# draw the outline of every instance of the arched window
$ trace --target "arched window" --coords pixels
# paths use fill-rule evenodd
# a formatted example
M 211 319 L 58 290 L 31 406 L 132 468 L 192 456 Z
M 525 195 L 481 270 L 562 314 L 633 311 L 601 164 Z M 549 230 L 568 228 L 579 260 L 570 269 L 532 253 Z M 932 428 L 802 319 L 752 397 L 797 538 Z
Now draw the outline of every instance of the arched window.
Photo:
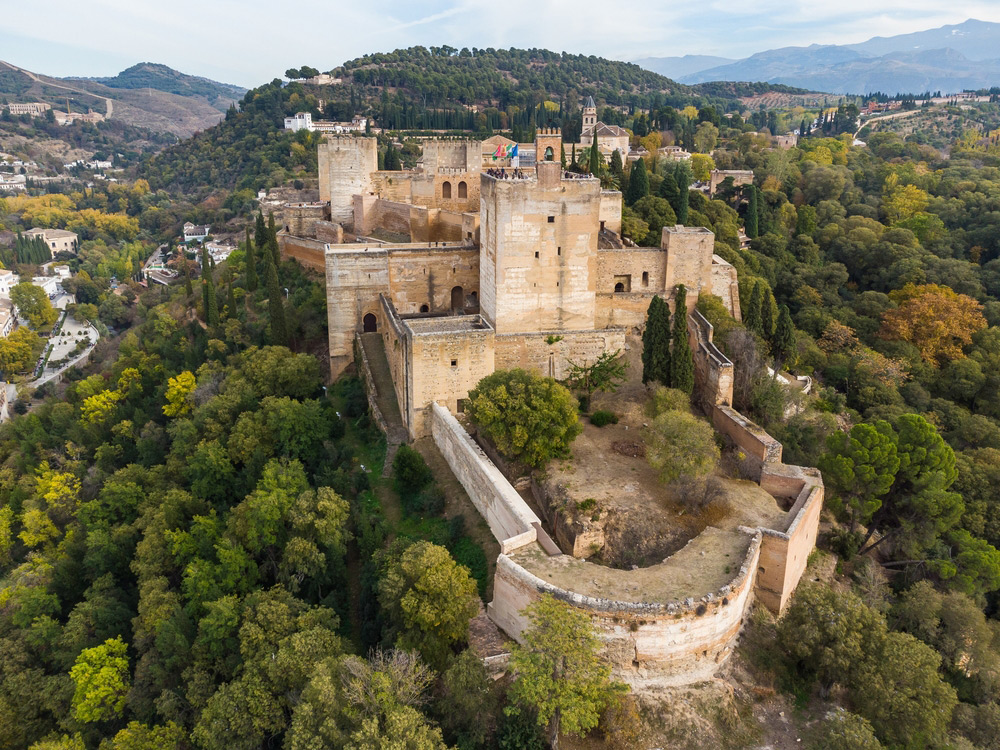
M 452 186 L 449 181 L 445 181 L 442 185 L 442 199 L 450 199 L 452 196 Z
M 615 289 L 613 290 L 617 293 L 621 293 L 625 291 L 623 283 L 620 282 L 615 284 Z
M 546 147 L 544 154 L 544 159 L 547 161 L 554 161 L 554 153 L 552 147 Z
M 421 313 L 425 313 L 429 312 L 429 306 L 425 304 L 424 304 L 420 306 L 419 310 Z
M 468 195 L 467 183 L 465 181 L 461 181 L 458 185 L 458 199 L 467 199 Z
M 463 288 L 460 286 L 456 286 L 451 291 L 451 306 L 453 314 L 460 314 L 464 311 L 465 303 L 465 297 Z
M 377 332 L 377 320 L 375 314 L 369 313 L 363 317 L 363 331 L 366 333 Z

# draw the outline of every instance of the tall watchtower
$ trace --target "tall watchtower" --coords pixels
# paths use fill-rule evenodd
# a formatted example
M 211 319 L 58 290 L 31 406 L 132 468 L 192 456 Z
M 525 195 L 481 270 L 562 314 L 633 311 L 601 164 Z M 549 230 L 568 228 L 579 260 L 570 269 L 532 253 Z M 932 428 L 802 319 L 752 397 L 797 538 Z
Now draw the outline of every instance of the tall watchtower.
M 370 137 L 339 136 L 327 135 L 318 146 L 319 187 L 321 201 L 331 201 L 331 220 L 342 224 L 353 225 L 354 217 L 354 195 L 363 195 L 371 191 L 372 185 L 371 174 L 378 170 L 376 138 Z
M 601 189 L 596 177 L 564 175 L 559 162 L 561 138 L 558 130 L 539 130 L 536 137 L 537 162 L 534 174 L 527 172 L 513 179 L 483 174 L 481 191 L 480 312 L 493 325 L 497 335 L 589 330 L 595 327 L 597 246 L 600 223 Z
M 584 133 L 588 132 L 592 133 L 597 121 L 597 110 L 596 105 L 592 96 L 588 96 L 583 109 L 583 120 L 582 124 Z

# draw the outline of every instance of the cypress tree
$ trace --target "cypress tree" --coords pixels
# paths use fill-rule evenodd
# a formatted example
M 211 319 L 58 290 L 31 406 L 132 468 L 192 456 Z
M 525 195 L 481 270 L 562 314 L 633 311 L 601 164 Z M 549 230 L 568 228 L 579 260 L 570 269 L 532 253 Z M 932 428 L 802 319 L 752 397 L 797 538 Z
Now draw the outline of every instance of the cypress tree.
M 756 239 L 759 235 L 759 215 L 757 190 L 755 186 L 751 185 L 747 187 L 749 192 L 748 201 L 748 205 L 745 218 L 745 232 L 750 239 Z
M 630 206 L 635 204 L 636 202 L 649 195 L 649 183 L 648 176 L 643 159 L 638 159 L 633 166 L 630 175 L 628 189 L 626 197 L 626 204 Z
M 694 385 L 694 371 L 693 358 L 688 335 L 687 321 L 686 288 L 682 283 L 676 287 L 675 296 L 675 310 L 673 318 L 671 365 L 670 370 L 671 386 L 688 394 L 692 393 Z
M 600 168 L 600 154 L 598 148 L 596 128 L 595 128 L 590 152 L 589 165 L 589 171 L 594 176 L 599 176 Z
M 268 294 L 271 340 L 272 345 L 287 346 L 287 333 L 282 295 L 278 280 L 275 264 L 268 257 L 266 261 L 266 283 Z
M 205 318 L 206 324 L 210 327 L 218 326 L 220 318 L 215 287 L 210 275 L 204 282 L 206 289 L 206 314 Z
M 246 228 L 246 253 L 245 257 L 246 265 L 246 278 L 247 290 L 251 292 L 256 291 L 258 284 L 257 267 L 257 259 L 254 245 L 251 241 L 249 227 Z
M 689 205 L 689 190 L 693 177 L 691 170 L 686 162 L 681 161 L 676 165 L 674 175 L 679 195 L 675 212 L 679 224 L 686 225 L 688 221 Z
M 668 306 L 660 296 L 656 294 L 651 301 L 647 311 L 646 323 L 642 336 L 643 347 L 642 354 L 643 373 L 642 378 L 643 384 L 654 380 L 666 386 L 670 386 L 670 315 Z
M 236 318 L 236 301 L 234 291 L 234 285 L 231 278 L 228 288 L 227 299 L 227 317 L 232 318 Z
M 761 335 L 762 333 L 762 312 L 763 290 L 761 284 L 755 283 L 751 293 L 749 297 L 743 317 L 743 321 L 746 328 L 752 332 Z
M 561 143 L 560 162 L 561 168 L 565 169 L 567 165 L 564 144 Z
M 571 166 L 575 167 L 577 164 L 576 151 L 575 146 L 575 142 L 571 147 Z
M 280 263 L 280 253 L 277 240 L 277 232 L 273 212 L 269 213 L 268 230 L 268 240 L 270 249 L 273 256 L 273 260 L 276 268 Z
M 775 326 L 774 312 L 775 306 L 773 295 L 769 288 L 765 288 L 762 293 L 761 298 L 761 333 L 765 340 L 769 342 L 774 334 Z M 764 286 L 763 282 L 759 283 Z
M 255 229 L 254 236 L 255 248 L 262 249 L 267 246 L 267 237 L 265 220 L 260 209 L 255 221 Z
M 774 333 L 771 340 L 771 352 L 775 360 L 775 372 L 779 371 L 785 363 L 790 361 L 795 348 L 795 337 L 794 326 L 787 305 L 782 305 L 779 314 Z
M 208 281 L 211 277 L 210 268 L 207 259 L 207 251 L 203 247 L 200 254 L 201 264 L 201 282 L 203 301 L 203 319 L 208 323 L 209 311 Z
M 185 262 L 185 289 L 187 297 L 190 300 L 193 296 L 193 291 L 191 279 L 190 265 Z
M 620 151 L 616 148 L 612 153 L 610 164 L 610 171 L 620 189 L 624 188 L 624 173 L 623 164 Z
M 679 199 L 680 195 L 676 179 L 672 173 L 668 171 L 661 183 L 658 192 L 659 197 L 663 198 L 670 204 L 676 215 L 678 208 Z

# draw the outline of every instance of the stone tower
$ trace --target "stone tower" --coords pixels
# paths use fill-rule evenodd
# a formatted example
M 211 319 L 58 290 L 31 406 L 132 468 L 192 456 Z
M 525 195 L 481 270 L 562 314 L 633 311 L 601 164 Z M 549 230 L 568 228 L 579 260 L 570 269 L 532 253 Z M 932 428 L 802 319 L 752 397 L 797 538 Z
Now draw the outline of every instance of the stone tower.
M 558 159 L 561 143 L 558 131 L 540 131 L 536 138 L 537 160 L 535 175 L 522 179 L 499 179 L 483 174 L 481 193 L 480 311 L 500 336 L 507 334 L 592 330 L 595 326 L 597 245 L 600 225 L 601 188 L 598 179 L 584 176 L 565 178 Z M 555 156 L 551 162 L 544 159 L 549 148 Z
M 372 191 L 371 174 L 378 170 L 377 141 L 372 137 L 338 136 L 327 135 L 318 146 L 319 187 L 321 201 L 330 201 L 332 221 L 352 226 L 354 218 L 354 195 L 364 195 Z
M 592 96 L 588 96 L 583 109 L 583 124 L 582 132 L 592 132 L 597 122 L 597 110 L 596 105 Z

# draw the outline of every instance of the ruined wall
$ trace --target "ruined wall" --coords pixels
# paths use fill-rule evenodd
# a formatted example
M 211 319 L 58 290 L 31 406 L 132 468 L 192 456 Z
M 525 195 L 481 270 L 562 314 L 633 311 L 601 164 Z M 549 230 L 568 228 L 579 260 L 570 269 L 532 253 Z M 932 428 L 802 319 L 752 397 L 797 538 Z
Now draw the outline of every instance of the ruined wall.
M 624 350 L 626 346 L 625 330 L 621 329 L 606 329 L 606 330 L 543 332 L 527 334 L 496 334 L 495 345 L 496 353 L 495 357 L 497 369 L 521 368 L 538 372 L 546 376 L 562 379 L 569 375 L 569 360 L 577 363 L 592 362 L 606 351 Z
M 741 322 L 742 318 L 739 297 L 738 276 L 735 268 L 718 255 L 713 255 L 713 260 L 711 268 L 711 293 L 720 298 L 730 315 Z
M 343 137 L 327 135 L 319 142 L 318 150 L 320 201 L 330 201 L 330 220 L 343 224 L 353 223 L 354 207 L 353 195 L 371 193 L 371 176 L 377 169 L 377 143 L 375 138 L 347 136 Z
M 712 409 L 711 418 L 713 426 L 718 432 L 727 436 L 756 464 L 762 469 L 765 464 L 781 463 L 782 445 L 752 421 L 727 405 L 719 405 Z
M 666 265 L 664 282 L 664 289 L 673 290 L 677 284 L 684 284 L 687 290 L 687 302 L 689 310 L 693 310 L 702 289 L 709 293 L 712 288 L 712 257 L 714 253 L 714 235 L 709 229 L 701 227 L 686 227 L 678 225 L 673 227 L 663 227 L 661 244 L 666 252 Z
M 278 233 L 279 252 L 282 258 L 295 260 L 305 267 L 324 274 L 326 270 L 325 248 L 327 244 L 323 241 L 288 235 L 283 232 Z
M 536 538 L 535 524 L 540 521 L 506 479 L 449 411 L 437 403 L 431 407 L 432 416 L 431 423 L 433 439 L 455 475 L 486 522 L 504 553 L 509 553 L 527 544 L 533 543 Z
M 602 190 L 601 195 L 599 216 L 600 228 L 613 232 L 617 234 L 621 234 L 622 207 L 622 195 L 620 191 Z
M 596 264 L 601 192 L 597 179 L 562 179 L 558 161 L 538 164 L 538 179 L 502 180 L 483 175 L 481 207 L 481 292 L 483 313 L 500 334 L 517 332 L 586 330 L 595 328 Z
M 615 677 L 634 683 L 650 680 L 660 684 L 687 684 L 709 678 L 734 648 L 752 599 L 761 539 L 759 533 L 753 537 L 745 557 L 732 582 L 716 592 L 667 604 L 598 599 L 557 587 L 534 575 L 506 554 L 499 555 L 494 582 L 494 599 L 488 606 L 489 617 L 507 634 L 520 641 L 527 622 L 521 611 L 546 593 L 588 614 L 604 646 L 604 656 L 612 665 Z

